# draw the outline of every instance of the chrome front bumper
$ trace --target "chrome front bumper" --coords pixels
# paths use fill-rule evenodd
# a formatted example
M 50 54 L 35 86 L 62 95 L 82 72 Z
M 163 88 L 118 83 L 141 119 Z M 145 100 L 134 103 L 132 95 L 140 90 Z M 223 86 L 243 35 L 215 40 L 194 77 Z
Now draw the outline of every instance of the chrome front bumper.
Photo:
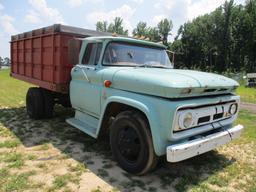
M 241 133 L 244 128 L 242 125 L 238 125 L 234 127 L 227 130 L 224 130 L 210 135 L 193 140 L 178 144 L 172 145 L 168 147 L 167 148 L 167 161 L 170 162 L 177 162 L 196 156 L 209 151 L 212 150 L 217 147 L 225 144 L 239 137 Z

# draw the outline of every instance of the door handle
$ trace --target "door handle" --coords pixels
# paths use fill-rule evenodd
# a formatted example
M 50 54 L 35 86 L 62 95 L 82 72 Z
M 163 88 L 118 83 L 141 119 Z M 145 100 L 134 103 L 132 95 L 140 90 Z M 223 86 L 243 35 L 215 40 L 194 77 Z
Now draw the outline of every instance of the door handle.
M 84 77 L 86 78 L 86 79 L 90 84 L 90 81 L 86 73 L 86 71 L 84 71 L 83 67 L 77 66 L 75 66 L 74 71 L 75 72 L 77 72 L 80 68 L 82 72 Z
M 85 69 L 92 70 L 96 70 L 96 68 L 92 66 L 84 66 Z

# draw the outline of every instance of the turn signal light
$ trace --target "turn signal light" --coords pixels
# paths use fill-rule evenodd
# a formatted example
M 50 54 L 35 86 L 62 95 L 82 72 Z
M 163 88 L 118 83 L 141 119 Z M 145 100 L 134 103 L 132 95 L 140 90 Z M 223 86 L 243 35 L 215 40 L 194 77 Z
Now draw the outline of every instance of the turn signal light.
M 106 87 L 110 87 L 112 83 L 110 80 L 105 80 L 104 83 L 105 88 Z

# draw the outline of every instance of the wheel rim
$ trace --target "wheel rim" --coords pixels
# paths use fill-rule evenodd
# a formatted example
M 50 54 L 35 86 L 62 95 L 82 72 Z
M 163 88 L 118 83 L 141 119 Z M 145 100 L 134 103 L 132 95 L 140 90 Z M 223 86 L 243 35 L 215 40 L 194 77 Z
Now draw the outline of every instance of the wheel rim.
M 131 162 L 129 163 L 134 163 L 138 160 L 141 149 L 141 143 L 140 138 L 135 129 L 129 126 L 128 126 L 121 129 L 118 136 L 118 148 L 120 153 L 126 161 Z

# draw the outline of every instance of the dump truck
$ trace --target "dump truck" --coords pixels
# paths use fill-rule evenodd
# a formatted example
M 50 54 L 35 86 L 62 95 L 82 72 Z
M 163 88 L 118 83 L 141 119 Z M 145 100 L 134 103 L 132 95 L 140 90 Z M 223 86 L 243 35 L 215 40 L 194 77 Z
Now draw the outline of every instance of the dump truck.
M 174 69 L 169 59 L 164 45 L 128 37 L 112 36 L 111 34 L 56 24 L 51 26 L 12 36 L 11 41 L 11 76 L 35 85 L 28 90 L 26 97 L 26 103 L 27 113 L 30 118 L 36 119 L 51 118 L 54 113 L 54 105 L 60 104 L 66 107 L 72 107 L 75 111 L 74 117 L 66 119 L 67 123 L 94 138 L 109 138 L 109 142 L 113 156 L 121 167 L 127 172 L 138 175 L 143 175 L 155 168 L 160 157 L 165 156 L 168 162 L 174 163 L 185 160 L 212 150 L 239 137 L 243 129 L 243 125 L 233 125 L 238 115 L 240 99 L 234 92 L 239 85 L 236 81 L 220 75 L 196 71 Z

